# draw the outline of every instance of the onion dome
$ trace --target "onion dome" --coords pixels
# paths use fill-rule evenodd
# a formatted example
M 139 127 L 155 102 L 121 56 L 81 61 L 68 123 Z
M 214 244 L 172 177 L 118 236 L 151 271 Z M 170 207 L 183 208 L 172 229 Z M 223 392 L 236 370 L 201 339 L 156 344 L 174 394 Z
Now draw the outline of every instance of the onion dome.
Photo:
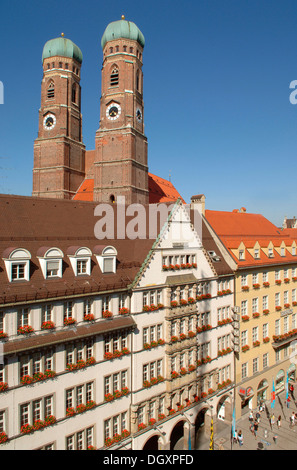
M 117 21 L 111 22 L 106 28 L 102 37 L 101 42 L 102 50 L 108 41 L 116 40 L 114 39 L 124 38 L 136 41 L 144 48 L 145 43 L 145 39 L 142 33 L 138 27 L 133 22 L 125 20 L 125 16 L 122 16 L 122 19 Z
M 58 56 L 74 59 L 81 64 L 83 57 L 82 53 L 78 46 L 74 44 L 71 40 L 64 37 L 63 32 L 61 37 L 57 38 L 47 41 L 43 49 L 42 58 L 42 62 L 47 58 Z

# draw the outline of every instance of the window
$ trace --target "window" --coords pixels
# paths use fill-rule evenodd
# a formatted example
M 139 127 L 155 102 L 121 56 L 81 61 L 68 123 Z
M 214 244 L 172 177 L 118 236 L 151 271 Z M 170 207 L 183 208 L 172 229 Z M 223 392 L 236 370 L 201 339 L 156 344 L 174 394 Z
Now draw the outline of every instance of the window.
M 241 312 L 242 316 L 244 316 L 248 314 L 248 301 L 246 300 L 242 301 L 241 302 Z
M 43 306 L 42 311 L 42 322 L 45 322 L 52 321 L 52 316 L 53 308 L 51 304 L 47 304 Z
M 263 369 L 269 366 L 269 361 L 268 363 L 269 355 L 270 354 L 266 353 L 264 354 L 263 355 Z
M 285 248 L 283 247 L 281 247 L 281 256 L 284 257 L 285 255 Z
M 110 86 L 118 86 L 119 82 L 119 72 L 117 67 L 115 66 L 114 66 L 111 73 L 110 78 Z
M 87 274 L 87 260 L 77 260 L 77 273 L 78 275 L 83 274 Z
M 264 323 L 266 324 L 263 324 L 262 330 L 263 334 L 263 339 L 267 337 L 268 337 L 268 323 Z
M 296 256 L 296 246 L 292 246 L 292 255 L 295 256 Z
M 56 248 L 50 248 L 42 247 L 37 251 L 37 255 L 43 275 L 45 279 L 53 277 L 62 277 L 62 273 L 63 253 L 60 249 Z
M 277 337 L 280 333 L 280 319 L 276 319 L 278 320 L 275 320 L 275 334 Z
M 253 327 L 252 332 L 252 339 L 253 343 L 257 341 L 258 341 L 258 327 Z
M 263 272 L 262 276 L 263 282 L 264 284 L 264 282 L 268 282 L 268 272 Z
M 76 103 L 76 98 L 77 100 L 76 93 L 76 84 L 73 84 L 72 89 L 72 103 Z
M 71 319 L 73 314 L 73 302 L 71 301 L 66 301 L 64 305 L 64 320 L 69 319 Z
M 259 249 L 255 249 L 254 252 L 254 257 L 255 259 L 259 259 L 260 258 L 260 254 Z
M 247 363 L 243 363 L 241 369 L 242 380 L 243 379 L 244 379 L 248 377 L 248 363 L 246 362 Z
M 269 248 L 268 251 L 268 257 L 270 258 L 274 257 L 273 248 Z
M 12 267 L 12 280 L 16 280 L 25 279 L 25 264 L 23 263 L 19 263 L 21 264 L 13 264 Z
M 275 273 L 275 280 L 280 280 L 280 270 L 276 270 Z
M 242 275 L 241 278 L 241 287 L 245 286 L 246 284 L 247 286 L 247 275 Z
M 253 359 L 253 374 L 257 373 L 259 369 L 259 358 L 257 357 Z
M 290 317 L 286 316 L 284 318 L 284 332 L 285 334 L 288 333 L 289 329 L 289 318 Z
M 258 282 L 258 273 L 253 273 L 252 278 L 252 282 L 253 284 L 257 284 Z
M 245 254 L 244 250 L 239 250 L 239 260 L 244 260 L 245 258 Z
M 46 266 L 46 276 L 47 278 L 54 277 L 58 277 L 59 273 L 59 260 L 50 260 L 52 261 L 47 261 Z
M 266 296 L 263 296 L 262 301 L 262 306 L 263 310 L 269 309 L 268 308 L 268 295 L 264 295 Z
M 47 92 L 47 98 L 49 99 L 53 99 L 55 96 L 55 88 L 54 83 L 55 82 L 51 81 L 48 87 Z
M 280 293 L 276 293 L 275 296 L 275 307 L 280 306 Z
M 30 325 L 29 324 L 29 309 L 27 308 L 23 308 L 18 311 L 18 328 L 26 326 Z
M 72 435 L 66 437 L 66 449 L 69 450 L 74 450 L 78 451 L 83 450 L 87 450 L 89 446 L 90 447 L 94 445 L 94 429 L 95 428 L 91 427 L 84 430 L 79 431 Z
M 252 313 L 254 313 L 258 312 L 258 298 L 253 298 L 252 301 Z
M 241 332 L 241 342 L 242 346 L 243 346 L 247 345 L 248 339 L 248 337 L 247 330 L 245 330 Z

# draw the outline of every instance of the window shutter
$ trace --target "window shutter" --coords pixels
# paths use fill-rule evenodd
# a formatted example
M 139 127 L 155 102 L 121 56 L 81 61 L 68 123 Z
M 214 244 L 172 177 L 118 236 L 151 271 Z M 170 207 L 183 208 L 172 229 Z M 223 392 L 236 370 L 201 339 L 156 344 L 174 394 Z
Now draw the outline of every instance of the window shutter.
M 105 258 L 104 261 L 104 273 L 114 272 L 113 271 L 113 258 Z

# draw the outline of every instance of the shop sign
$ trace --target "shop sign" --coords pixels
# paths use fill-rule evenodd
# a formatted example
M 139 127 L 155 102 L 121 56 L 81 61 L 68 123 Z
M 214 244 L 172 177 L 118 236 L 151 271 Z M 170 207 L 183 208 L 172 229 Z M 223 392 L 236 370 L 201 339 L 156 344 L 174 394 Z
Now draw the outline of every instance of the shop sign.
M 242 388 L 244 387 L 239 387 L 238 391 L 239 395 L 243 398 L 247 398 L 251 396 L 253 394 L 253 390 L 252 387 Z

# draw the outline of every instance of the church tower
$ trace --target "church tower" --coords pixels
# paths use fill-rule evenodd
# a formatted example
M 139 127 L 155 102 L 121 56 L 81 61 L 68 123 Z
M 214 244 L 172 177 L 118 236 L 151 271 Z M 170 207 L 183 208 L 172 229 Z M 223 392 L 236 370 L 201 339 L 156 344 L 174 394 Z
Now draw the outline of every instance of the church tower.
M 85 175 L 85 147 L 82 140 L 81 92 L 80 81 L 82 54 L 79 48 L 71 41 L 63 37 L 50 40 L 45 44 L 42 55 L 43 69 L 43 77 L 41 87 L 41 106 L 39 112 L 39 127 L 38 136 L 34 144 L 33 196 L 66 199 L 72 199 Z
M 147 204 L 149 201 L 148 182 L 147 139 L 144 133 L 143 75 L 142 70 L 143 60 L 144 36 L 135 24 L 125 20 L 123 16 L 121 20 L 110 23 L 107 27 L 102 37 L 101 44 L 103 50 L 102 87 L 100 107 L 100 127 L 96 133 L 95 146 L 94 175 L 94 200 L 101 202 L 114 202 L 118 196 L 124 196 L 127 204 L 136 203 Z

